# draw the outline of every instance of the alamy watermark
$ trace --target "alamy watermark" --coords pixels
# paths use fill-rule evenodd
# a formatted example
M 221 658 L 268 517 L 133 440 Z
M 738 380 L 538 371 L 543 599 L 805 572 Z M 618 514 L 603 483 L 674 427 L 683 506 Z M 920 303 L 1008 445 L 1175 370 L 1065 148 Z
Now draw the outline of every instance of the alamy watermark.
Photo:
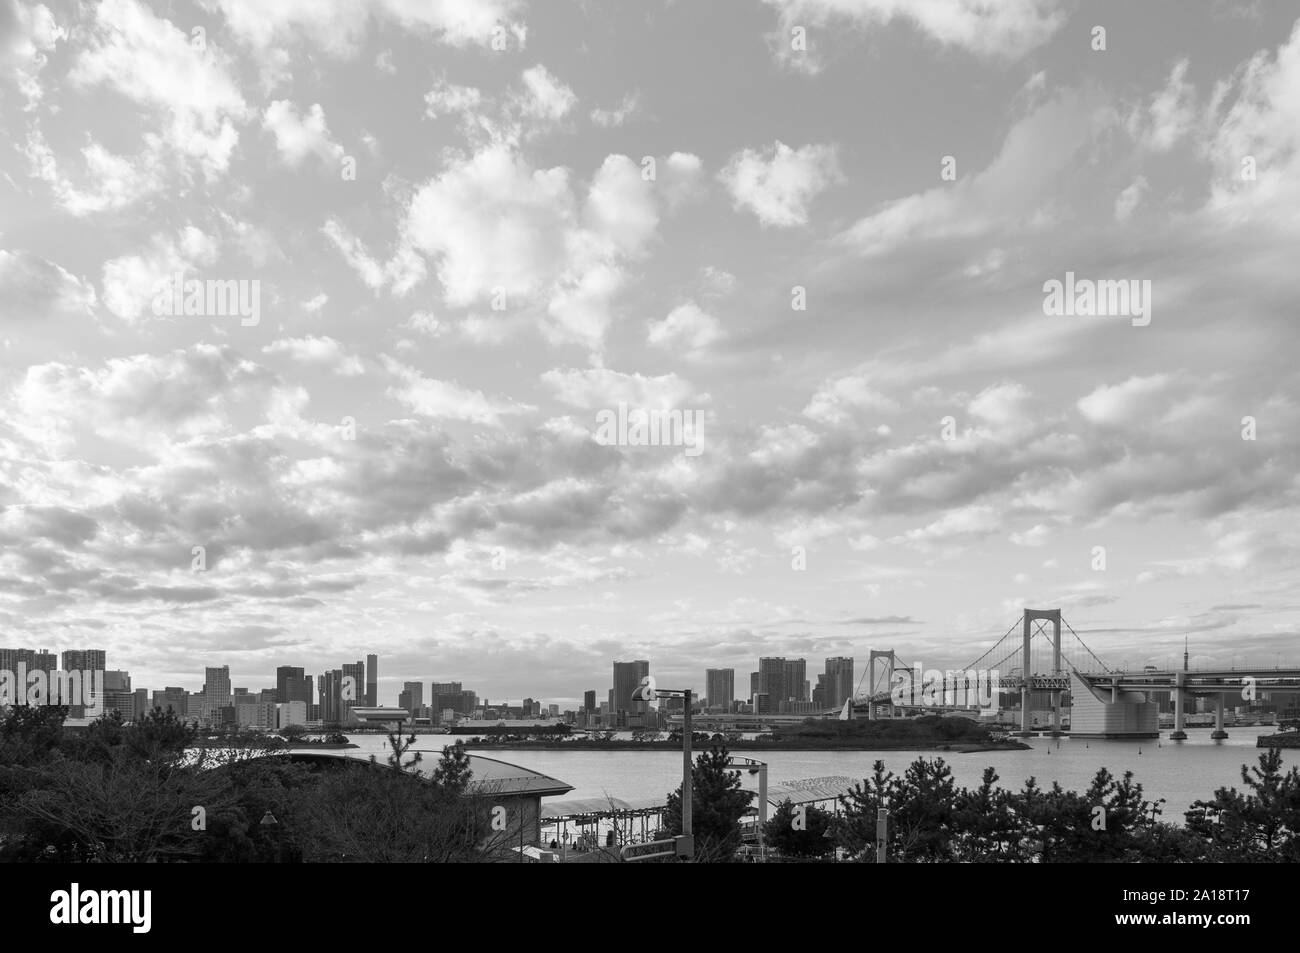
M 17 671 L 0 668 L 0 707 L 15 706 L 84 706 L 89 717 L 97 717 L 103 713 L 105 672 L 101 670 L 46 671 L 39 669 L 29 671 L 25 663 L 19 663 Z
M 152 309 L 155 316 L 181 316 L 240 317 L 242 327 L 257 326 L 260 321 L 260 279 L 186 279 L 184 273 L 179 271 L 159 281 L 154 285 Z
M 595 441 L 604 446 L 681 446 L 686 457 L 697 457 L 702 451 L 702 435 L 703 412 L 697 409 L 657 409 L 629 408 L 627 402 L 619 402 L 617 411 L 603 408 L 596 415 L 597 427 Z
M 1142 327 L 1150 324 L 1152 304 L 1152 283 L 1150 279 L 1095 280 L 1091 279 L 1076 279 L 1074 272 L 1066 271 L 1065 280 L 1051 279 L 1043 284 L 1044 295 L 1043 313 L 1050 316 L 1131 316 L 1133 326 Z
M 981 669 L 951 670 L 923 669 L 918 665 L 912 669 L 897 669 L 893 672 L 890 699 L 892 704 L 901 707 L 979 708 L 982 716 L 996 715 L 999 708 L 997 696 L 1000 690 L 999 671 Z

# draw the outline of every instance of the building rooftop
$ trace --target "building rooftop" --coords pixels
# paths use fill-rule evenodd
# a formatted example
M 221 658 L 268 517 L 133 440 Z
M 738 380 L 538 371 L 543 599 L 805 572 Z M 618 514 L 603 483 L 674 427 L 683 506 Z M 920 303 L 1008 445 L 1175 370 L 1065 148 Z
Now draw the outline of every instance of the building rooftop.
M 573 790 L 573 786 L 547 775 L 513 764 L 468 753 L 471 771 L 470 791 L 476 794 L 509 795 L 534 794 L 541 797 L 560 796 Z M 293 749 L 288 752 L 289 757 L 296 761 L 323 763 L 325 759 L 339 759 L 370 763 L 370 755 L 357 749 Z M 432 773 L 437 761 L 436 757 L 421 762 L 411 773 L 425 778 Z M 382 766 L 385 762 L 381 759 L 376 759 Z

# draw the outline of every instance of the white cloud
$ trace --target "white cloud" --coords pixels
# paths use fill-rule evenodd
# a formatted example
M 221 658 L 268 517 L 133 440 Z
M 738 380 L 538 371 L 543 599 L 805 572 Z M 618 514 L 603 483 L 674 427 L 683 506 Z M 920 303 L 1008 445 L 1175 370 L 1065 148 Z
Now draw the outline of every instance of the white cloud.
M 943 46 L 959 48 L 979 56 L 1009 59 L 1018 58 L 1047 42 L 1065 23 L 1067 14 L 1058 0 L 999 0 L 993 3 L 977 0 L 779 0 L 765 0 L 779 10 L 785 47 L 789 47 L 790 28 L 796 25 L 819 27 L 844 20 L 865 28 L 885 27 L 897 18 L 903 20 Z
M 615 128 L 620 127 L 637 114 L 640 108 L 640 99 L 639 94 L 633 92 L 625 95 L 618 105 L 612 109 L 596 108 L 592 109 L 589 114 L 591 120 L 594 124 L 606 128 Z
M 301 115 L 290 100 L 275 100 L 266 108 L 263 119 L 263 128 L 273 133 L 280 156 L 289 167 L 298 167 L 308 155 L 315 155 L 324 162 L 336 164 L 344 154 L 344 149 L 331 138 L 323 110 L 319 103 L 313 104 L 305 117 Z
M 1120 193 L 1116 200 L 1114 210 L 1115 217 L 1118 222 L 1127 221 L 1141 201 L 1148 188 L 1148 180 L 1140 174 L 1135 180 Z
M 426 311 L 418 311 L 413 313 L 403 326 L 424 336 L 431 337 L 438 337 L 447 331 L 446 325 L 430 312 Z
M 438 2 L 413 2 L 409 0 L 355 0 L 349 3 L 322 5 L 312 0 L 277 0 L 273 4 L 255 0 L 205 0 L 209 7 L 220 9 L 230 29 L 245 43 L 260 51 L 299 40 L 332 55 L 349 58 L 357 53 L 375 20 L 392 24 L 419 36 L 431 36 L 452 47 L 490 47 L 498 26 L 521 48 L 526 38 L 526 26 L 516 18 L 524 5 L 522 0 L 442 0 Z
M 216 240 L 194 226 L 186 226 L 174 239 L 162 234 L 154 236 L 148 250 L 142 254 L 128 255 L 113 259 L 104 264 L 102 277 L 104 304 L 113 313 L 125 321 L 133 322 L 140 318 L 151 306 L 160 282 L 169 279 L 177 272 L 187 272 L 193 268 L 210 266 L 219 258 Z M 187 273 L 186 279 L 196 276 Z
M 841 179 L 835 147 L 827 145 L 807 145 L 795 150 L 777 140 L 771 148 L 761 151 L 746 149 L 734 155 L 720 176 L 738 208 L 747 208 L 755 214 L 763 225 L 786 227 L 806 224 L 808 220 L 808 205 L 820 192 Z
M 68 77 L 75 86 L 107 85 L 144 107 L 158 110 L 171 119 L 164 132 L 168 145 L 176 152 L 197 163 L 209 181 L 227 170 L 238 136 L 235 125 L 245 119 L 249 110 L 220 50 L 210 45 L 204 55 L 196 55 L 188 35 L 168 20 L 161 19 L 135 0 L 104 0 L 95 7 L 95 22 L 90 41 L 77 59 Z
M 450 164 L 444 172 L 416 189 L 403 226 L 404 239 L 416 250 L 434 259 L 446 304 L 463 307 L 488 298 L 500 287 L 509 300 L 529 299 L 547 286 L 563 261 L 564 248 L 555 238 L 571 229 L 576 215 L 567 169 L 534 170 L 505 146 L 495 145 Z
M 1031 422 L 1031 394 L 1023 385 L 1013 382 L 1004 382 L 987 387 L 972 399 L 967 409 L 974 416 L 1001 430 L 1014 430 L 1022 428 Z
M 279 339 L 262 348 L 262 353 L 272 355 L 284 355 L 301 364 L 316 365 L 327 367 L 341 376 L 356 376 L 364 373 L 364 364 L 357 356 L 348 354 L 339 341 L 327 336 L 305 336 L 307 337 Z
M 471 113 L 479 108 L 483 101 L 483 95 L 478 88 L 450 83 L 444 77 L 438 79 L 430 90 L 425 94 L 426 116 L 435 119 L 447 114 L 458 115 Z
M 1185 80 L 1189 62 L 1185 57 L 1173 66 L 1165 87 L 1152 98 L 1145 117 L 1139 115 L 1130 118 L 1130 128 L 1136 126 L 1144 146 L 1156 152 L 1167 152 L 1192 129 L 1197 119 L 1195 88 Z
M 522 71 L 522 78 L 525 90 L 520 102 L 520 108 L 525 115 L 531 118 L 551 122 L 557 122 L 569 113 L 578 101 L 572 90 L 541 64 Z
M 540 380 L 549 387 L 557 400 L 571 406 L 584 409 L 612 408 L 622 401 L 631 407 L 670 409 L 683 407 L 687 401 L 693 400 L 697 403 L 707 402 L 707 395 L 696 395 L 689 382 L 675 374 L 652 376 L 624 373 L 605 368 L 593 368 L 582 370 L 573 369 L 567 370 L 554 369 L 544 373 Z
M 48 7 L 41 4 L 31 4 L 18 0 L 0 0 L 0 76 L 10 72 L 25 100 L 25 111 L 35 110 L 44 93 L 38 77 L 56 44 L 67 39 L 69 32 L 58 24 Z
M 91 315 L 98 299 L 93 285 L 71 274 L 59 265 L 22 251 L 0 250 L 0 309 L 9 322 L 38 322 L 55 313 Z
M 328 219 L 322 228 L 322 232 L 340 252 L 349 266 L 353 268 L 368 287 L 376 291 L 390 285 L 395 294 L 403 295 L 425 278 L 424 262 L 409 247 L 401 246 L 389 261 L 381 263 L 370 254 L 363 243 L 341 223 L 334 219 Z
M 822 384 L 802 412 L 807 418 L 829 424 L 838 424 L 849 420 L 858 413 L 887 414 L 897 412 L 900 405 L 874 386 L 869 377 L 862 375 L 845 375 Z
M 688 302 L 675 308 L 661 321 L 650 323 L 647 338 L 648 343 L 659 348 L 678 348 L 688 351 L 698 351 L 721 339 L 724 333 L 718 319 L 703 311 L 695 302 Z
M 60 205 L 71 214 L 78 216 L 124 208 L 162 189 L 164 184 L 162 156 L 158 148 L 147 148 L 134 158 L 114 155 L 92 137 L 81 149 L 85 183 L 80 187 L 60 168 L 60 164 L 46 142 L 40 129 L 37 125 L 29 131 L 23 151 L 28 160 L 31 175 L 48 183 Z
M 1147 377 L 1135 376 L 1120 384 L 1111 386 L 1101 386 L 1077 402 L 1078 408 L 1085 418 L 1094 423 L 1108 425 L 1134 424 L 1154 419 L 1156 415 L 1151 409 L 1151 398 L 1163 392 L 1172 380 L 1168 375 L 1159 374 Z
M 976 239 L 999 229 L 1020 233 L 1052 222 L 1052 205 L 1059 200 L 1060 181 L 1099 131 L 1115 123 L 1115 116 L 1093 96 L 1070 91 L 1042 105 L 1016 123 L 1008 133 L 996 158 L 984 169 L 967 175 L 958 166 L 958 180 L 888 202 L 879 210 L 859 220 L 842 237 L 844 243 L 865 255 L 885 254 L 925 240 L 952 238 Z
M 504 416 L 530 413 L 536 408 L 505 399 L 493 399 L 476 390 L 464 388 L 452 382 L 423 377 L 419 372 L 388 357 L 383 357 L 383 364 L 396 383 L 387 389 L 387 394 L 402 403 L 421 416 L 495 426 L 500 426 Z
M 1043 524 L 1037 524 L 1025 531 L 1012 533 L 1009 540 L 1016 545 L 1030 547 L 1038 547 L 1046 545 L 1051 533 L 1050 528 Z
M 1234 223 L 1245 220 L 1272 222 L 1294 232 L 1299 221 L 1295 211 L 1300 205 L 1300 21 L 1296 22 L 1288 40 L 1279 46 L 1274 57 L 1261 50 L 1229 78 L 1217 83 L 1206 112 L 1206 125 L 1212 132 L 1204 151 L 1215 165 L 1209 211 Z M 1253 158 L 1255 178 L 1244 177 L 1243 160 Z

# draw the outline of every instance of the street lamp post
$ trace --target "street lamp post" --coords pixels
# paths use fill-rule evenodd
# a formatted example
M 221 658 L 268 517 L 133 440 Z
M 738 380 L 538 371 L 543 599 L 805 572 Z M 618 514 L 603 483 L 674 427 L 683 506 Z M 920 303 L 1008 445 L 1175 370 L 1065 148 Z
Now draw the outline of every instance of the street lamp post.
M 631 697 L 633 701 L 654 701 L 660 696 L 682 696 L 684 703 L 683 732 L 683 775 L 681 805 L 681 825 L 682 833 L 678 841 L 677 852 L 679 857 L 688 860 L 693 859 L 694 851 L 692 824 L 693 780 L 692 769 L 692 732 L 691 719 L 692 691 L 688 689 L 677 690 L 656 688 L 653 676 L 646 675 Z

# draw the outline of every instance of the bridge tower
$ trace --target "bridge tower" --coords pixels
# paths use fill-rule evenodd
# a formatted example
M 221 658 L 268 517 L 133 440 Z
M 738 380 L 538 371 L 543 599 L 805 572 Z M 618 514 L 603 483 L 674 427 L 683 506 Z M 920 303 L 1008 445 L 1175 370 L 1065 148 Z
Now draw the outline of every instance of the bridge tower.
M 1029 711 L 1031 684 L 1031 646 L 1033 622 L 1041 620 L 1052 622 L 1053 663 L 1051 675 L 1058 677 L 1061 673 L 1061 613 L 1059 608 L 1051 610 L 1024 609 L 1023 618 L 1022 675 L 1022 721 L 1020 735 L 1025 738 L 1030 735 L 1029 727 L 1030 719 Z M 1053 732 L 1059 734 L 1060 730 L 1060 692 L 1054 689 L 1051 694 L 1053 709 Z
M 893 686 L 893 677 L 897 662 L 897 658 L 892 649 L 887 651 L 875 650 L 870 650 L 867 675 L 868 685 L 867 697 L 868 701 L 868 720 L 874 720 L 876 716 L 873 698 L 879 692 L 889 693 Z M 877 660 L 882 661 L 883 681 L 877 674 Z M 891 703 L 889 717 L 893 717 L 895 713 Z

